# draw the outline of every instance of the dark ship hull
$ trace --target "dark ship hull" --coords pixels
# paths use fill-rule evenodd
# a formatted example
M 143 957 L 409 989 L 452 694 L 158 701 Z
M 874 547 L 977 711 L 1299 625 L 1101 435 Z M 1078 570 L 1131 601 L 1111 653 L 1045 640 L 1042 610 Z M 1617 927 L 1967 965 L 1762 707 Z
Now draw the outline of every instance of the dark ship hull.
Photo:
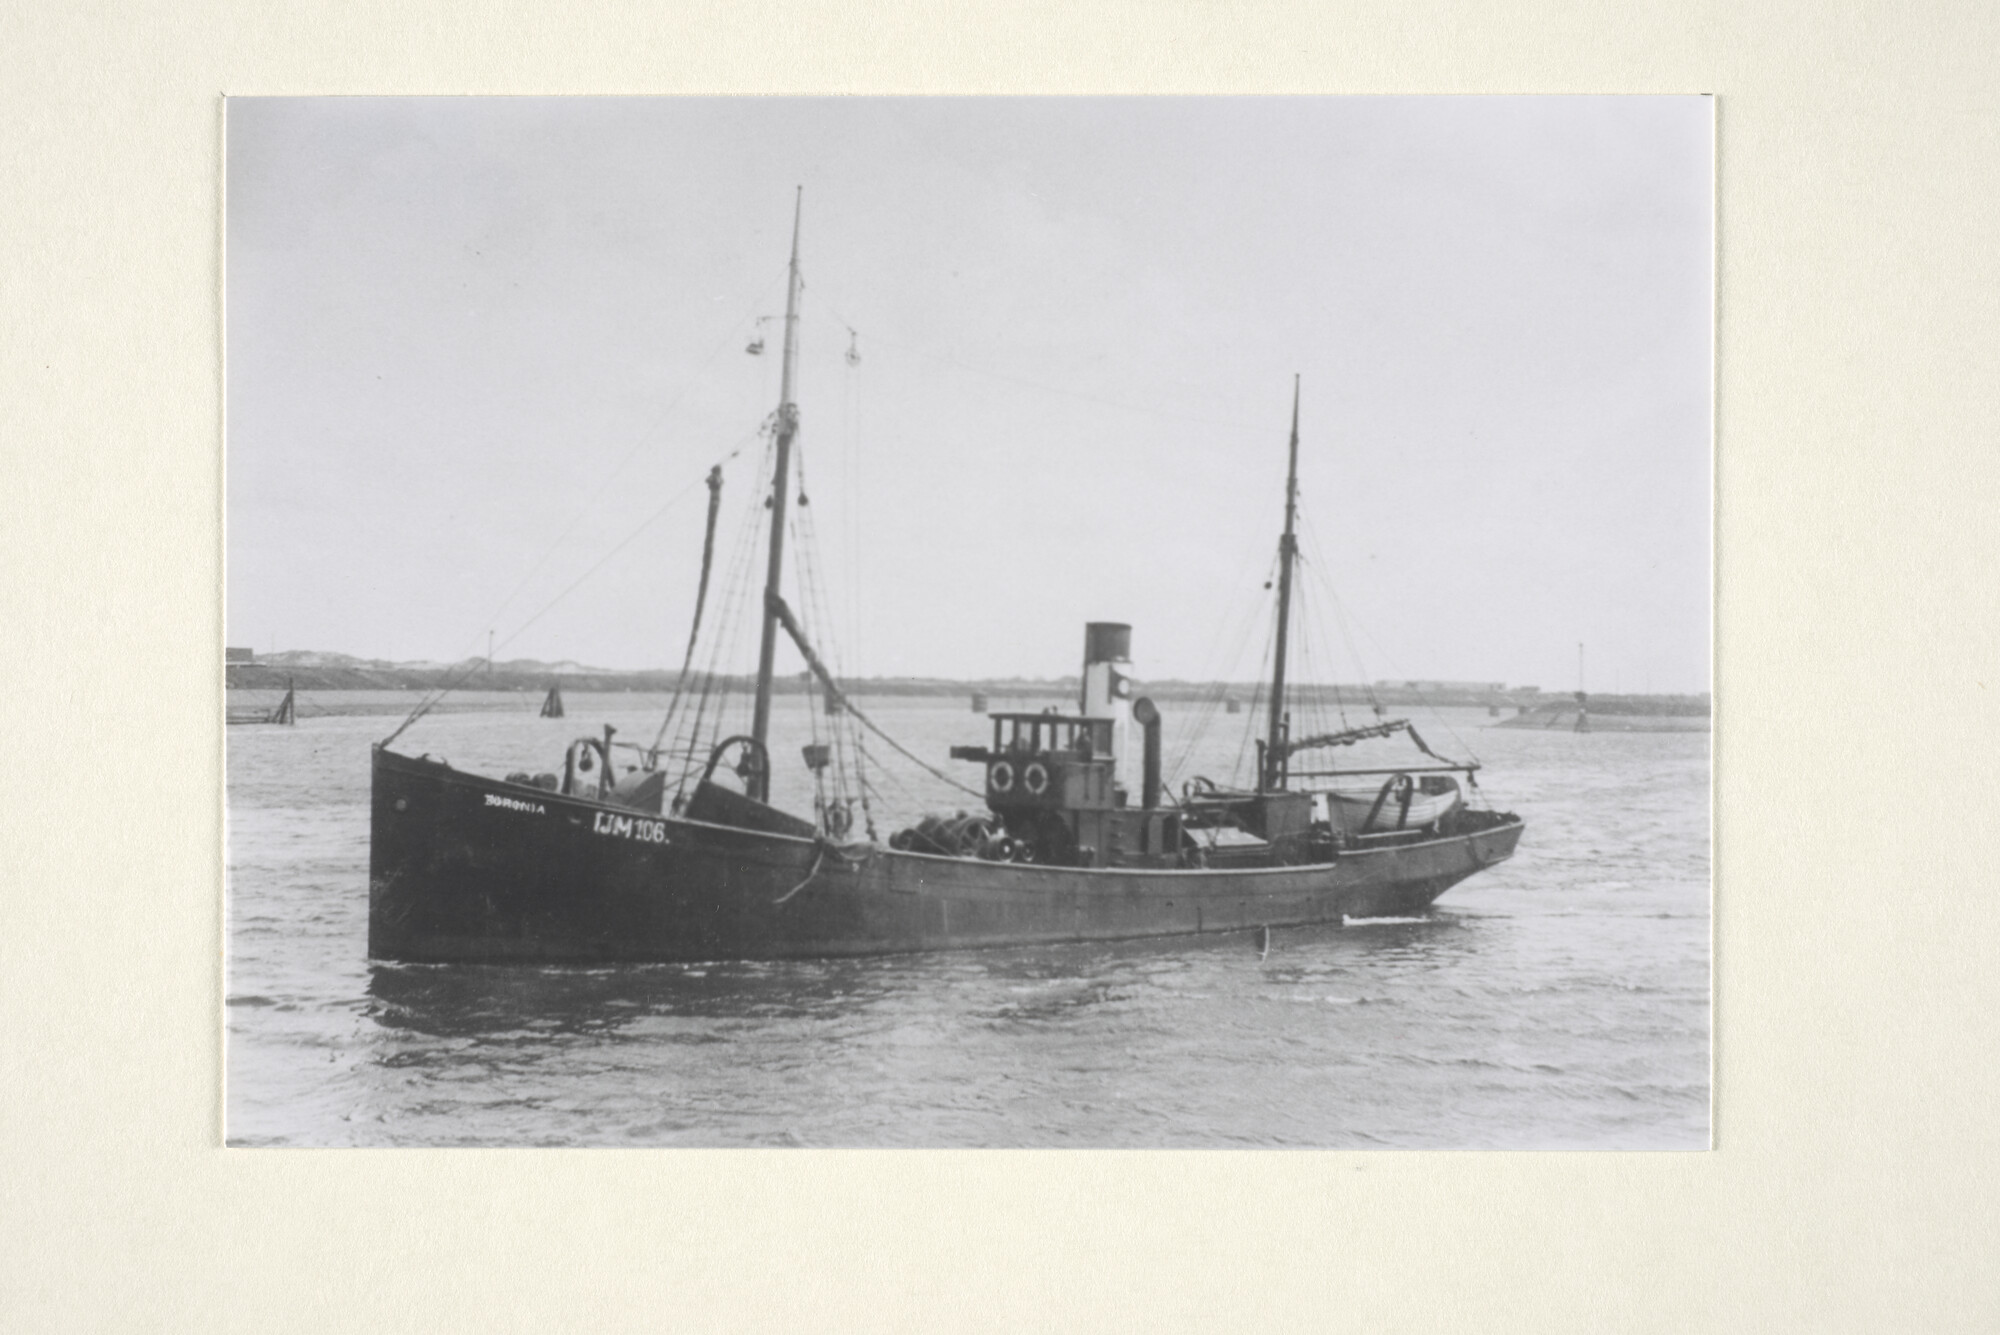
M 996 862 L 830 843 L 791 818 L 754 804 L 738 814 L 768 813 L 770 829 L 663 816 L 481 777 L 378 748 L 374 753 L 369 938 L 371 958 L 408 961 L 704 961 L 844 956 L 1238 931 L 1418 912 L 1459 881 L 1512 855 L 1523 826 L 1514 816 L 1466 811 L 1453 833 L 1383 847 L 1343 850 L 1329 863 L 1237 869 L 1084 868 Z

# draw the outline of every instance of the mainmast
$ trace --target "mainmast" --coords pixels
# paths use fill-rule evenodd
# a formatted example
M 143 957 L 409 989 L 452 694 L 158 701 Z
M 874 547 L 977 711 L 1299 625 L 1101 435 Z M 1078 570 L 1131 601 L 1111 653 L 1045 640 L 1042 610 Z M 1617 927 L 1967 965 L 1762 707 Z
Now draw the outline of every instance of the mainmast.
M 780 596 L 784 537 L 788 498 L 791 448 L 799 421 L 793 394 L 797 341 L 797 311 L 800 288 L 798 253 L 803 187 L 795 195 L 795 216 L 789 270 L 781 378 L 781 396 L 776 425 L 776 458 L 770 503 L 771 517 L 770 541 L 752 731 L 764 768 L 746 776 L 749 795 L 759 801 L 769 800 L 768 730 L 778 618 L 776 610 Z
M 1289 614 L 1296 549 L 1295 527 L 1298 453 L 1299 377 L 1295 374 L 1294 401 L 1290 437 L 1284 527 L 1279 546 L 1279 592 L 1274 647 L 1274 666 L 1269 705 L 1268 737 L 1264 751 L 1264 772 L 1260 777 L 1260 789 L 1275 789 L 1282 785 L 1286 766 L 1283 748 L 1288 720 L 1284 705 Z

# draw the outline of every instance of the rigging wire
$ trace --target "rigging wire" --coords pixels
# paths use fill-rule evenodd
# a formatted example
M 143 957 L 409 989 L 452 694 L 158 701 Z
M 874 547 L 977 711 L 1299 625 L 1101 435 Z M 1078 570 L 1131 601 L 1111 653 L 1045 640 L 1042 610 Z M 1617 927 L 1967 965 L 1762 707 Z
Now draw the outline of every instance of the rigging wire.
M 1209 655 L 1204 659 L 1211 688 L 1199 699 L 1193 719 L 1176 748 L 1172 762 L 1165 771 L 1168 785 L 1177 784 L 1212 728 L 1215 719 L 1238 686 L 1240 668 L 1260 621 L 1269 622 L 1271 608 L 1269 599 L 1251 598 L 1231 601 L 1233 611 L 1219 620 Z M 1266 563 L 1264 584 L 1268 586 L 1275 574 L 1277 555 L 1271 551 L 1260 552 Z M 1238 587 L 1249 581 L 1240 576 L 1227 586 Z M 1247 560 L 1241 570 L 1244 575 L 1253 568 Z
M 681 667 L 660 726 L 655 736 L 650 763 L 656 768 L 659 749 L 673 720 L 675 709 L 682 697 L 695 652 L 712 573 L 715 530 L 719 514 L 722 485 L 721 470 L 719 466 L 708 475 L 707 482 L 710 492 L 704 530 L 703 554 L 688 641 L 683 656 Z
M 863 526 L 859 514 L 858 461 L 860 434 L 860 410 L 857 393 L 858 362 L 850 362 L 842 381 L 841 426 L 841 473 L 843 510 L 847 528 L 847 581 L 846 634 L 859 653 L 860 537 Z
M 907 784 L 893 768 L 883 763 L 881 759 L 869 753 L 868 758 L 873 764 L 875 771 L 898 790 L 912 811 L 921 811 L 927 800 Z M 886 796 L 878 787 L 874 794 L 879 800 Z M 863 743 L 864 753 L 866 749 Z
M 719 680 L 718 667 L 726 648 L 732 648 L 740 637 L 740 612 L 757 542 L 763 530 L 762 516 L 766 513 L 761 506 L 752 510 L 749 521 L 739 523 L 717 602 L 716 632 L 711 639 L 693 711 L 682 711 L 683 727 L 675 733 L 675 750 L 683 756 L 683 765 L 676 782 L 676 795 L 683 794 L 694 767 L 704 762 L 706 753 L 700 749 L 701 735 L 711 699 L 717 699 L 717 737 L 728 694 L 727 683 Z M 774 445 L 766 431 L 766 447 L 761 462 L 766 468 L 771 462 Z
M 1327 679 L 1319 685 L 1319 701 L 1322 724 L 1317 730 L 1325 730 L 1326 722 L 1337 715 L 1341 730 L 1351 727 L 1337 675 L 1336 658 L 1331 645 L 1323 644 L 1325 615 L 1321 603 L 1321 592 L 1318 583 L 1308 580 L 1302 587 L 1307 614 L 1305 622 L 1307 632 L 1313 641 L 1315 655 L 1324 666 L 1323 676 Z M 1326 695 L 1330 692 L 1335 715 L 1327 715 L 1325 707 Z
M 598 501 L 605 495 L 622 472 L 652 440 L 652 436 L 704 378 L 705 374 L 725 349 L 734 345 L 745 325 L 754 322 L 754 316 L 746 316 L 735 323 L 683 383 L 677 394 L 642 432 L 630 451 L 607 473 L 597 488 L 578 510 L 569 523 L 537 560 L 487 620 L 488 625 L 494 624 L 581 523 L 592 514 Z M 780 279 L 774 279 L 759 296 L 752 310 L 763 306 Z
M 959 791 L 983 800 L 985 796 L 983 790 L 972 788 L 926 762 L 911 752 L 877 725 L 848 698 L 845 707 L 867 729 L 901 755 L 937 780 Z
M 841 670 L 837 637 L 819 566 L 817 527 L 809 497 L 804 449 L 795 441 L 800 503 L 792 518 L 794 564 L 805 626 L 819 625 L 822 631 L 815 638 L 819 652 L 837 681 Z M 835 801 L 844 805 L 851 800 L 848 782 L 849 761 L 843 743 L 843 729 L 833 723 L 831 714 L 824 718 L 832 741 Z M 828 695 L 810 672 L 806 676 L 807 709 L 815 744 L 819 742 L 820 717 L 827 711 Z M 827 807 L 823 791 L 818 794 L 819 810 L 824 813 Z M 821 770 L 815 770 L 816 786 L 823 787 Z
M 1287 723 L 1285 738 L 1309 736 L 1322 729 L 1318 726 L 1321 721 L 1320 702 L 1317 684 L 1320 673 L 1306 600 L 1297 596 L 1296 586 L 1293 631 L 1298 661 L 1296 675 L 1288 670 L 1288 685 L 1292 698 L 1284 712 Z
M 845 640 L 853 645 L 858 656 L 861 652 L 861 588 L 862 584 L 861 535 L 864 527 L 860 510 L 860 471 L 862 406 L 859 385 L 858 333 L 850 326 L 850 354 L 842 381 L 842 463 L 844 514 L 847 526 L 847 620 Z M 878 839 L 866 770 L 867 756 L 862 747 L 859 726 L 850 718 L 844 731 L 852 748 L 855 777 L 867 835 L 871 843 Z M 836 664 L 836 671 L 844 671 L 844 666 Z
M 1231 771 L 1232 783 L 1239 784 L 1251 738 L 1257 730 L 1256 718 L 1264 698 L 1263 693 L 1273 662 L 1275 643 L 1275 617 L 1267 621 L 1264 646 L 1260 654 L 1260 661 L 1263 671 L 1259 678 L 1246 718 L 1246 724 Z
M 799 447 L 796 454 L 800 503 L 793 515 L 794 557 L 799 583 L 808 615 L 830 619 L 828 604 L 818 574 L 816 527 L 811 515 L 805 480 L 804 450 Z M 926 762 L 881 728 L 842 690 L 841 695 L 846 714 L 913 764 L 942 783 L 973 797 L 984 798 L 984 790 L 972 788 Z M 839 676 L 830 665 L 827 670 L 837 684 Z
M 1324 557 L 1319 558 L 1319 578 L 1326 595 L 1332 602 L 1341 628 L 1358 663 L 1360 659 L 1358 647 L 1354 645 L 1348 616 L 1336 590 L 1325 571 Z M 1419 705 L 1449 734 L 1460 749 L 1476 764 L 1479 758 L 1470 745 L 1432 701 L 1422 698 Z M 1379 639 L 1363 625 L 1361 630 L 1394 673 L 1402 674 L 1403 670 Z M 1378 717 L 1383 713 L 1373 688 L 1372 678 L 1364 673 L 1370 700 Z M 1319 546 L 1317 534 L 1307 525 L 1308 537 L 1317 552 Z
M 710 734 L 712 740 L 719 737 L 731 681 L 718 671 L 726 646 L 733 650 L 742 639 L 742 628 L 748 619 L 740 615 L 749 587 L 750 554 L 756 549 L 755 538 L 765 531 L 766 496 L 752 523 L 743 525 L 720 601 L 719 631 L 713 638 L 698 697 L 685 733 L 689 745 L 681 746 L 678 732 L 672 750 L 684 757 L 677 791 L 684 796 L 687 782 L 702 754 L 701 734 L 709 718 L 711 697 L 718 697 Z M 805 493 L 804 450 L 798 453 L 798 479 L 802 502 L 791 517 L 795 566 L 805 608 L 817 624 L 831 626 L 830 605 L 818 567 L 816 529 Z M 856 725 L 866 728 L 906 759 L 941 782 L 973 796 L 983 796 L 915 755 L 876 725 L 842 693 L 847 715 L 853 720 L 848 740 L 859 756 L 863 755 Z M 770 472 L 776 413 L 764 425 L 767 443 L 764 472 Z M 858 761 L 854 766 L 856 783 L 866 808 L 869 785 Z M 807 701 L 817 741 L 819 720 L 814 710 L 817 701 Z M 846 765 L 840 766 L 838 783 L 844 797 Z M 873 837 L 872 815 L 866 812 Z M 789 477 L 779 485 L 792 485 Z
M 1325 642 L 1317 601 L 1318 586 L 1308 579 L 1297 586 L 1302 614 L 1299 627 L 1302 645 L 1309 665 L 1301 688 L 1309 692 L 1311 724 L 1305 731 L 1311 733 L 1331 731 L 1336 713 L 1342 730 L 1348 726 L 1345 708 L 1340 696 L 1335 655 Z M 1309 558 L 1302 554 L 1299 559 L 1301 565 L 1310 564 Z M 1335 708 L 1329 712 L 1328 703 L 1330 694 Z
M 726 627 L 733 618 L 742 598 L 743 587 L 761 526 L 756 520 L 761 511 L 753 511 L 751 524 L 739 524 L 724 572 L 722 592 L 715 600 L 717 611 L 716 623 Z M 731 457 L 735 457 L 753 438 L 764 437 L 766 447 L 761 457 L 759 474 L 769 469 L 773 445 L 769 438 L 771 424 L 768 419 L 741 439 Z M 712 645 L 709 660 L 705 663 L 698 702 L 704 706 L 715 690 L 717 653 L 721 640 L 719 635 Z M 678 684 L 662 727 L 662 736 L 684 700 L 684 691 Z M 692 747 L 699 741 L 699 721 L 686 738 L 687 746 Z M 675 733 L 676 745 L 680 744 L 682 735 Z
M 1336 626 L 1347 649 L 1373 713 L 1379 720 L 1385 713 L 1375 688 L 1373 674 L 1367 667 L 1355 641 L 1351 622 L 1331 578 L 1332 566 L 1326 557 L 1316 529 L 1309 520 L 1302 527 L 1315 559 L 1314 571 L 1318 589 L 1330 601 Z
M 495 645 L 495 650 L 509 645 L 670 512 L 701 483 L 699 479 L 681 490 L 639 524 L 552 599 Z M 460 672 L 424 699 L 380 745 L 387 746 L 428 713 L 447 695 L 461 685 L 491 659 L 476 659 L 462 666 Z M 733 460 L 742 447 L 738 446 L 722 462 Z
M 681 385 L 680 390 L 642 432 L 632 447 L 611 470 L 559 534 L 485 620 L 488 626 L 495 624 L 595 507 L 619 475 L 650 442 L 658 429 L 685 400 L 720 354 L 740 337 L 742 328 L 754 319 L 754 315 L 739 319 Z M 665 514 L 693 488 L 691 484 L 640 525 L 628 538 L 521 626 L 492 647 L 485 662 L 490 664 L 491 652 L 509 644 L 633 538 Z M 422 701 L 380 745 L 387 746 L 478 670 L 483 660 L 474 660 L 432 696 Z M 767 301 L 778 280 L 774 279 L 758 296 L 753 312 Z M 742 447 L 739 443 L 716 466 L 734 459 Z M 476 634 L 461 653 L 461 658 L 478 647 Z

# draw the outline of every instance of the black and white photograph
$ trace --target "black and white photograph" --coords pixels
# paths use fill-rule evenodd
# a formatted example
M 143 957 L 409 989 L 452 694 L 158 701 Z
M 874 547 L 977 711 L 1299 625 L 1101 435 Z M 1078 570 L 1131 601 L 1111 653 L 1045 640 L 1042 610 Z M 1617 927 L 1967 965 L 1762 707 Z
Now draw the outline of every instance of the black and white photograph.
M 223 118 L 225 811 L 223 1138 L 233 1147 L 748 1147 L 1701 1151 L 1711 1146 L 1711 751 L 1715 115 L 1708 96 L 1196 97 L 229 97 Z

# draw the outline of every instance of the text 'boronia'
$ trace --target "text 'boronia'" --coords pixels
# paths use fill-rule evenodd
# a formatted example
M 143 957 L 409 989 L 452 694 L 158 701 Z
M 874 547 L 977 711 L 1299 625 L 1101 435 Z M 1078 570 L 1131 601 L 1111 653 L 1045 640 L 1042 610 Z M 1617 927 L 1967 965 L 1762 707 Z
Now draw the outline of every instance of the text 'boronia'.
M 547 808 L 540 804 L 491 793 L 485 795 L 485 805 L 499 807 L 531 814 L 545 814 Z

